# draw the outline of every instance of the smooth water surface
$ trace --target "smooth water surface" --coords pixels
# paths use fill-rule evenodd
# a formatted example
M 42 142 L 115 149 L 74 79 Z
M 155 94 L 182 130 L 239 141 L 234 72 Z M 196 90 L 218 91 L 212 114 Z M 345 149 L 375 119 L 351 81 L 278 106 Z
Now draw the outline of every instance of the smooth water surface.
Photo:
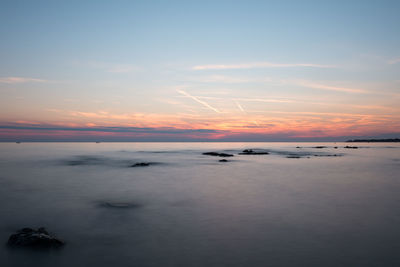
M 0 247 L 0 266 L 229 266 L 400 266 L 400 145 L 392 143 L 357 143 L 351 144 L 337 143 L 60 143 L 0 143 L 0 240 L 4 245 Z M 9 235 L 21 228 L 44 226 L 67 244 L 59 250 L 10 249 L 5 245 Z M 231 153 L 236 156 L 227 158 L 228 162 L 219 162 L 220 158 L 201 154 L 209 151 Z M 237 155 L 244 149 L 262 149 L 270 155 Z M 130 167 L 141 162 L 151 163 L 147 166 Z M 358 149 L 344 149 L 345 145 L 358 146 Z

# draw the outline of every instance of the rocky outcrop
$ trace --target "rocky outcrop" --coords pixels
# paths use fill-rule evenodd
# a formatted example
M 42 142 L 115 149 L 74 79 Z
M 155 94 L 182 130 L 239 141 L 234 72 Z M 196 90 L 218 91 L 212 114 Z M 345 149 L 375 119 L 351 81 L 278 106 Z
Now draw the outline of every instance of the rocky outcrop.
M 20 247 L 41 248 L 58 248 L 64 245 L 64 242 L 58 239 L 54 236 L 50 235 L 44 227 L 41 227 L 36 230 L 29 228 L 24 228 L 18 231 L 10 236 L 7 244 L 12 247 Z

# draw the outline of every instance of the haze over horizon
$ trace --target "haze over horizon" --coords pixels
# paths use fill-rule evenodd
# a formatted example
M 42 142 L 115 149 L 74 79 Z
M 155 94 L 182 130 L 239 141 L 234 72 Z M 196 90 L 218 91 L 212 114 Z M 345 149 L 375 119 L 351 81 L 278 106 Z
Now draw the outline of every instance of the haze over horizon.
M 271 1 L 115 1 L 1 1 L 0 9 L 0 141 L 300 141 L 342 141 L 358 137 L 373 137 L 392 138 L 400 136 L 400 1 L 394 1 Z

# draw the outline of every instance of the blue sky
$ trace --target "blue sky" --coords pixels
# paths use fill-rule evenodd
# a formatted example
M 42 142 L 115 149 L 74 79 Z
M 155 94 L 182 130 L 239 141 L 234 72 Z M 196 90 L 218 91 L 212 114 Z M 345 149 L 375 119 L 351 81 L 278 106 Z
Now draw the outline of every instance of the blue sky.
M 382 134 L 395 134 L 400 132 L 399 92 L 400 80 L 400 1 L 0 1 L 0 8 L 0 121 L 1 125 L 21 125 L 21 133 L 27 125 L 74 127 L 137 127 L 218 130 L 227 133 L 209 138 L 220 138 L 255 131 L 268 140 L 269 135 L 281 135 L 290 138 L 303 137 L 370 136 Z

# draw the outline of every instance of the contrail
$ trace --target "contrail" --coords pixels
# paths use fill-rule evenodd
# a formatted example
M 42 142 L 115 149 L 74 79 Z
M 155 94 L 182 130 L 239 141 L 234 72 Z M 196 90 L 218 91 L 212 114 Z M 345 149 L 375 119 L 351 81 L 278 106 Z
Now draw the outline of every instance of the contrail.
M 233 64 L 226 64 L 204 65 L 197 65 L 192 67 L 193 70 L 216 70 L 239 69 L 243 69 L 264 68 L 286 68 L 301 67 L 324 68 L 336 68 L 336 66 L 332 65 L 328 65 L 309 63 L 283 63 L 261 62 L 251 62 L 253 63 Z
M 245 111 L 238 101 L 234 100 L 234 101 L 239 109 L 241 111 L 245 113 Z
M 190 98 L 206 107 L 211 110 L 212 110 L 217 113 L 222 113 L 219 110 L 213 107 L 204 101 L 201 100 L 194 96 L 193 96 L 186 92 L 182 90 L 177 90 L 177 92 L 181 94 Z

